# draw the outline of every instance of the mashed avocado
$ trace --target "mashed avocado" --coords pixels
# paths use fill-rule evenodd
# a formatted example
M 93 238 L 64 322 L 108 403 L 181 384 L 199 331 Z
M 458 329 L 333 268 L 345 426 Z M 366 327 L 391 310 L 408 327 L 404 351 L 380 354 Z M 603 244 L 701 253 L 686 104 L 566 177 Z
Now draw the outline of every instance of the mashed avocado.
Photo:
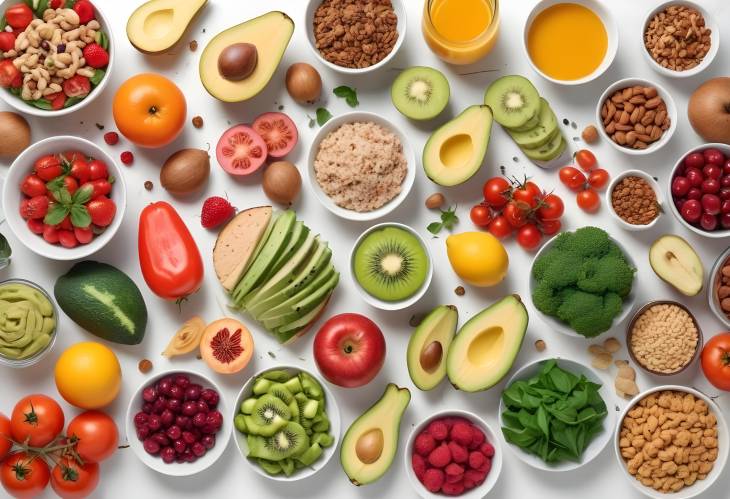
M 50 342 L 55 331 L 56 321 L 53 306 L 47 297 L 38 290 L 28 285 L 20 283 L 7 283 L 0 286 L 0 355 L 13 360 L 22 360 L 33 356 L 44 349 Z

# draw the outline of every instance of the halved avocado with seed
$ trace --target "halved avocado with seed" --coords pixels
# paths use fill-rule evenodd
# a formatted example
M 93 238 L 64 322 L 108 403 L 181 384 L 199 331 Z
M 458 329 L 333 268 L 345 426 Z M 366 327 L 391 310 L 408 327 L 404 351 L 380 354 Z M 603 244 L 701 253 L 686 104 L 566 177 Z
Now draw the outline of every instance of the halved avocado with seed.
M 407 352 L 407 362 L 409 374 L 414 384 L 421 390 L 430 390 L 436 387 L 446 376 L 446 358 L 457 328 L 458 318 L 458 310 L 452 305 L 443 305 L 434 309 L 421 323 L 414 331 L 409 342 Z

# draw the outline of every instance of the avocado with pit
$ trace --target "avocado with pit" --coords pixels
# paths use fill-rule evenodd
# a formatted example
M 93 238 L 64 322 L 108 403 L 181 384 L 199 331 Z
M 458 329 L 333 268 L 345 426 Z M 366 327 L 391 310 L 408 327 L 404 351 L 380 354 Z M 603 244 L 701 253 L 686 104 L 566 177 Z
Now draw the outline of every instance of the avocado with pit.
M 354 421 L 347 431 L 342 441 L 340 453 L 341 466 L 352 483 L 358 486 L 372 483 L 380 479 L 388 470 L 393 463 L 397 450 L 402 417 L 410 401 L 411 395 L 408 389 L 399 387 L 391 383 L 387 387 L 382 397 L 370 408 Z
M 462 326 L 451 345 L 448 354 L 446 364 L 448 378 L 457 389 L 469 392 L 474 392 L 489 389 L 505 377 L 512 366 L 521 348 L 528 324 L 528 312 L 518 295 L 509 295 L 479 313 Z
M 286 14 L 279 11 L 272 11 L 221 32 L 210 41 L 202 53 L 199 66 L 199 73 L 202 84 L 212 96 L 224 102 L 238 102 L 248 100 L 262 91 L 270 81 L 278 66 L 288 45 L 294 30 L 294 21 Z
M 437 307 L 427 316 L 423 320 L 413 333 L 410 338 L 407 350 L 407 364 L 410 377 L 418 388 L 425 391 L 435 388 L 446 376 L 446 360 L 450 346 L 456 332 L 458 321 L 458 310 L 452 305 L 443 305 Z
M 493 119 L 492 111 L 488 106 L 484 105 L 470 107 L 435 131 L 428 140 L 424 148 L 422 161 L 425 172 L 429 179 L 442 186 L 454 186 L 465 182 L 475 175 L 482 165 L 487 151 Z
M 144 3 L 135 10 L 128 19 L 126 30 L 127 36 L 131 44 L 139 51 L 150 54 L 159 54 L 172 48 L 183 36 L 189 25 L 206 4 L 208 0 L 151 0 Z

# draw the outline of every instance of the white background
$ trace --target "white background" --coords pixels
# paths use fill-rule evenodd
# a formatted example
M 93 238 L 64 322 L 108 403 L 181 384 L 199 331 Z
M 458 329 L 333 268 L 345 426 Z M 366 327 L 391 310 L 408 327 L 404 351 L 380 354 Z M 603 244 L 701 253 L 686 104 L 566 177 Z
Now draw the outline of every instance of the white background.
M 211 375 L 205 364 L 194 357 L 167 362 L 160 353 L 181 322 L 198 313 L 209 322 L 222 316 L 224 297 L 214 275 L 210 253 L 217 233 L 201 228 L 198 214 L 204 197 L 226 194 L 239 209 L 266 203 L 258 175 L 237 182 L 212 162 L 212 177 L 204 193 L 188 200 L 172 199 L 159 185 L 158 169 L 166 157 L 181 147 L 213 148 L 221 132 L 232 124 L 252 121 L 260 112 L 276 110 L 280 103 L 300 128 L 300 143 L 289 158 L 305 171 L 305 159 L 314 130 L 309 130 L 307 114 L 314 115 L 314 108 L 300 108 L 287 96 L 283 83 L 285 69 L 296 61 L 307 61 L 319 68 L 325 82 L 325 106 L 335 115 L 348 111 L 345 102 L 332 96 L 330 90 L 341 83 L 357 87 L 362 110 L 378 112 L 405 130 L 418 156 L 431 130 L 469 105 L 481 103 L 485 87 L 500 74 L 521 73 L 530 77 L 561 119 L 576 121 L 579 130 L 564 129 L 569 141 L 587 124 L 592 123 L 598 97 L 611 82 L 623 77 L 646 77 L 667 87 L 677 103 L 680 118 L 675 136 L 662 152 L 638 159 L 615 152 L 606 142 L 594 148 L 602 166 L 614 174 L 629 168 L 641 168 L 657 176 L 663 188 L 672 165 L 685 151 L 702 143 L 685 118 L 686 103 L 692 90 L 704 80 L 730 71 L 730 4 L 723 0 L 700 0 L 718 18 L 725 44 L 713 65 L 703 74 L 685 81 L 661 78 L 649 68 L 640 55 L 642 17 L 659 1 L 611 0 L 610 5 L 619 23 L 620 45 L 614 65 L 597 81 L 577 88 L 555 86 L 538 77 L 530 68 L 522 49 L 522 25 L 535 1 L 503 1 L 500 39 L 493 53 L 473 67 L 449 67 L 432 56 L 420 33 L 422 0 L 407 0 L 408 30 L 405 43 L 390 67 L 364 77 L 343 78 L 317 64 L 306 42 L 303 0 L 211 0 L 170 55 L 146 57 L 132 48 L 125 36 L 125 21 L 138 2 L 97 2 L 113 21 L 118 61 L 106 93 L 87 109 L 62 119 L 31 119 L 34 141 L 55 134 L 75 134 L 98 142 L 116 157 L 128 147 L 135 152 L 136 163 L 125 171 L 129 203 L 123 225 L 114 240 L 93 258 L 113 264 L 129 274 L 141 288 L 150 312 L 144 344 L 134 347 L 112 346 L 123 364 L 123 389 L 110 410 L 123 433 L 123 416 L 133 390 L 147 378 L 136 369 L 139 359 L 151 358 L 157 371 L 173 367 L 194 369 Z M 507 245 L 511 260 L 508 278 L 494 289 L 466 288 L 466 296 L 456 297 L 453 289 L 461 284 L 449 267 L 442 238 L 428 240 L 436 270 L 430 293 L 415 306 L 402 312 L 384 313 L 367 306 L 357 295 L 347 271 L 351 243 L 369 224 L 348 222 L 335 218 L 319 204 L 306 185 L 295 207 L 300 218 L 330 242 L 342 279 L 326 314 L 360 312 L 377 321 L 386 336 L 388 349 L 385 367 L 374 381 L 362 389 L 333 388 L 343 415 L 343 430 L 381 395 L 388 381 L 410 388 L 414 396 L 401 424 L 400 450 L 389 472 L 378 483 L 359 489 L 349 484 L 335 457 L 317 477 L 293 484 L 274 483 L 253 473 L 231 443 L 215 466 L 194 477 L 169 479 L 147 468 L 126 448 L 102 465 L 102 481 L 94 497 L 237 497 L 415 497 L 404 471 L 402 447 L 413 425 L 437 411 L 459 407 L 479 414 L 497 429 L 497 405 L 504 381 L 486 393 L 466 394 L 455 391 L 446 383 L 428 394 L 415 389 L 406 371 L 405 352 L 410 332 L 409 317 L 443 303 L 456 304 L 461 322 L 505 294 L 516 292 L 528 297 L 528 275 L 532 257 L 510 240 Z M 651 299 L 669 298 L 685 302 L 697 316 L 706 338 L 722 331 L 722 324 L 708 311 L 706 294 L 687 300 L 657 278 L 648 265 L 647 246 L 662 233 L 674 232 L 690 240 L 701 254 L 707 272 L 726 244 L 692 235 L 667 213 L 649 233 L 626 233 L 609 218 L 605 205 L 597 216 L 580 213 L 571 194 L 558 183 L 557 172 L 540 171 L 526 160 L 497 124 L 482 171 L 465 185 L 445 192 L 450 202 L 459 204 L 459 231 L 471 230 L 468 208 L 479 200 L 482 183 L 505 165 L 510 174 L 534 176 L 542 187 L 562 194 L 567 208 L 563 223 L 569 230 L 588 224 L 600 225 L 624 243 L 640 266 L 636 285 L 639 305 Z M 199 82 L 197 67 L 199 56 L 208 39 L 221 30 L 275 8 L 286 12 L 297 22 L 296 32 L 279 68 L 266 90 L 249 102 L 225 105 L 210 97 Z M 157 200 L 170 200 L 185 218 L 205 258 L 205 286 L 178 311 L 176 304 L 163 302 L 149 291 L 140 275 L 136 246 L 138 214 L 144 205 Z M 142 151 L 123 141 L 116 147 L 105 146 L 95 122 L 114 129 L 110 108 L 114 91 L 125 78 L 142 71 L 157 71 L 177 81 L 188 99 L 188 126 L 173 144 L 159 151 Z M 501 498 L 640 497 L 623 476 L 610 447 L 584 468 L 566 475 L 540 472 L 523 465 L 506 447 L 503 472 L 491 496 Z M 431 65 L 444 71 L 451 84 L 451 103 L 436 123 L 424 125 L 409 122 L 392 107 L 388 90 L 397 70 L 414 64 Z M 53 382 L 53 365 L 64 348 L 76 342 L 95 339 L 62 315 L 55 349 L 35 368 L 23 370 L 0 368 L 0 410 L 9 413 L 18 397 L 40 391 L 60 399 Z M 314 331 L 290 347 L 280 347 L 250 320 L 244 319 L 254 333 L 257 353 L 246 370 L 234 376 L 216 376 L 230 405 L 245 380 L 258 369 L 284 363 L 314 368 L 311 350 Z M 527 299 L 531 322 L 516 367 L 539 356 L 532 345 L 537 338 L 547 341 L 546 355 L 567 356 L 588 364 L 587 341 L 548 330 Z M 0 279 L 15 277 L 29 278 L 51 291 L 55 280 L 71 266 L 42 259 L 23 248 L 4 223 L 0 227 L 14 249 L 12 266 L 0 273 Z M 420 171 L 410 198 L 387 219 L 409 224 L 426 236 L 425 226 L 437 218 L 422 206 L 424 198 L 436 190 Z M 680 379 L 652 379 L 639 372 L 638 384 L 643 389 L 669 380 L 716 394 L 695 365 Z M 726 473 L 704 498 L 719 499 L 730 489 L 730 473 Z M 194 114 L 204 117 L 205 127 L 197 131 L 189 123 Z M 730 398 L 724 393 L 718 400 L 730 417 Z M 606 335 L 624 339 L 625 323 Z M 200 43 L 197 53 L 189 52 L 187 43 L 194 38 Z M 609 408 L 625 406 L 624 400 L 608 400 Z M 78 411 L 64 404 L 68 421 Z M 150 193 L 142 185 L 148 179 L 156 185 Z M 495 72 L 459 76 L 481 69 Z M 612 375 L 604 374 L 604 382 L 612 383 Z

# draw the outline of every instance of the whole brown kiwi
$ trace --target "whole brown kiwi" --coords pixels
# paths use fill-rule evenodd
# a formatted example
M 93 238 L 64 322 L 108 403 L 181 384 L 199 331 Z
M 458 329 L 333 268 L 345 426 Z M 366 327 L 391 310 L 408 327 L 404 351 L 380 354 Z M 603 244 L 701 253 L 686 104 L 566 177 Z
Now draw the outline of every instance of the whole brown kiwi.
M 31 138 L 31 130 L 29 124 L 23 116 L 13 112 L 0 112 L 0 156 L 15 158 L 30 144 Z
M 278 161 L 269 165 L 264 172 L 262 186 L 265 193 L 268 198 L 275 202 L 288 205 L 294 202 L 299 194 L 301 187 L 301 176 L 296 166 L 287 161 Z
M 250 76 L 256 68 L 258 60 L 258 55 L 256 46 L 249 43 L 236 43 L 225 48 L 220 54 L 218 60 L 218 70 L 222 77 L 231 81 L 240 81 Z
M 198 149 L 182 149 L 171 155 L 165 162 L 160 172 L 160 182 L 164 188 L 174 195 L 184 195 L 192 193 L 199 190 L 207 181 L 210 171 L 210 164 L 208 152 Z

